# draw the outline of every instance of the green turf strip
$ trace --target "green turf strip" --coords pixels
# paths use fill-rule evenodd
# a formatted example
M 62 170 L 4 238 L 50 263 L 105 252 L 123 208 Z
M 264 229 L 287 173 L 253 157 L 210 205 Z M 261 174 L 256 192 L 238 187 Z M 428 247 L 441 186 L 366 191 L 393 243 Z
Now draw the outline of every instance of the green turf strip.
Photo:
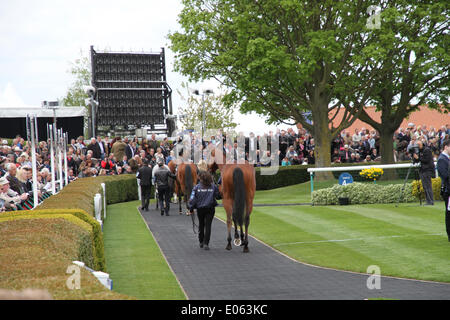
M 117 292 L 135 297 L 139 299 L 159 300 L 186 299 L 176 279 L 161 253 L 159 248 L 137 209 L 139 201 L 128 202 L 107 206 L 107 218 L 103 227 L 104 233 L 105 253 L 107 269 L 113 281 L 113 290 Z
M 398 208 L 391 204 L 375 205 L 328 206 L 315 207 L 309 206 L 255 207 L 252 213 L 249 231 L 254 236 L 293 258 L 311 264 L 345 270 L 360 272 L 366 272 L 369 265 L 379 265 L 382 275 L 417 279 L 450 282 L 450 244 L 445 233 L 444 216 L 444 204 L 438 201 L 433 207 L 421 207 L 416 204 L 401 204 Z M 217 208 L 217 215 L 221 218 L 225 218 L 223 208 Z

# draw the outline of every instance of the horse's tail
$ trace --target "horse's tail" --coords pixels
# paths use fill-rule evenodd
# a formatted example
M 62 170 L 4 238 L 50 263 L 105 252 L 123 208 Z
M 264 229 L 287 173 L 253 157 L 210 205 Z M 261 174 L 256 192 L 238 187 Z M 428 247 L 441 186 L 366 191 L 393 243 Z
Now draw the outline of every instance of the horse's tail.
M 191 167 L 190 165 L 186 165 L 185 168 L 185 194 L 187 198 L 190 197 L 193 187 L 193 181 Z
M 233 220 L 237 222 L 237 224 L 241 226 L 243 225 L 245 206 L 246 196 L 246 192 L 243 172 L 241 168 L 237 167 L 233 171 L 234 198 L 232 216 Z

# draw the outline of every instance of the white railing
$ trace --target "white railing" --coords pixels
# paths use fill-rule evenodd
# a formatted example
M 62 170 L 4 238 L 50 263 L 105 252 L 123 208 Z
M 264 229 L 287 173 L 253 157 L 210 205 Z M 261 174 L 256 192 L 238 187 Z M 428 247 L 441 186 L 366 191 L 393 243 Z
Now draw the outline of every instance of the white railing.
M 387 169 L 404 168 L 419 167 L 421 164 L 405 163 L 403 164 L 392 164 L 382 165 L 380 164 L 355 166 L 335 167 L 310 168 L 306 171 L 310 173 L 311 193 L 314 191 L 314 176 L 315 172 L 338 171 L 355 171 L 365 169 L 376 168 Z M 435 164 L 436 167 L 436 161 Z
M 113 280 L 109 278 L 109 274 L 100 271 L 96 271 L 86 266 L 84 262 L 80 261 L 72 261 L 73 264 L 78 266 L 84 268 L 90 272 L 98 279 L 100 283 L 106 287 L 107 289 L 112 290 L 113 288 Z

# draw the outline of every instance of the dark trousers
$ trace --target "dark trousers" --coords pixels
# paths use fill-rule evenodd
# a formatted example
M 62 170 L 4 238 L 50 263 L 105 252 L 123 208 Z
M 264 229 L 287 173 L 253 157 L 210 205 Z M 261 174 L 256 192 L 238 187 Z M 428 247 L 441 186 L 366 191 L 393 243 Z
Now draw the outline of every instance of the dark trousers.
M 209 245 L 210 238 L 211 232 L 211 226 L 214 216 L 215 212 L 215 208 L 213 207 L 209 207 L 211 208 L 201 208 L 197 209 L 197 213 L 199 222 L 199 241 L 200 243 L 204 243 L 205 245 Z
M 168 186 L 163 186 L 165 187 L 158 186 L 158 197 L 159 205 L 161 212 L 165 210 L 165 213 L 168 214 L 170 207 L 170 190 Z M 165 202 L 165 207 L 164 205 Z
M 151 195 L 151 185 L 145 186 L 141 185 L 141 196 L 142 206 L 140 206 L 144 209 L 148 209 Z
M 419 172 L 420 177 L 425 194 L 426 200 L 426 201 L 428 204 L 432 204 L 434 203 L 432 185 L 432 180 L 433 173 L 431 172 L 426 171 L 424 172 Z
M 448 206 L 449 198 L 450 194 L 445 193 L 441 195 L 444 197 L 445 207 L 445 217 L 446 231 L 449 239 L 450 241 L 450 211 L 448 210 Z

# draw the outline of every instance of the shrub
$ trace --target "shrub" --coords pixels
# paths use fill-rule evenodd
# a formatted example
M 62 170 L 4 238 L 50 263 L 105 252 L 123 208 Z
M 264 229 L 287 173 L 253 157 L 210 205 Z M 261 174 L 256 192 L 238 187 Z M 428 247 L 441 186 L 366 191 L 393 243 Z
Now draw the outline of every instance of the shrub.
M 106 271 L 106 266 L 104 254 L 104 250 L 103 237 L 100 225 L 93 217 L 95 216 L 94 199 L 95 194 L 100 193 L 103 197 L 103 191 L 101 187 L 101 183 L 105 183 L 107 204 L 111 204 L 129 201 L 138 199 L 136 176 L 128 174 L 117 176 L 107 176 L 84 178 L 75 181 L 68 185 L 57 194 L 45 200 L 41 206 L 31 212 L 52 213 L 50 214 L 61 213 L 70 213 L 88 223 L 92 226 L 93 236 L 94 269 L 104 271 Z
M 350 204 L 387 203 L 396 203 L 399 199 L 399 198 L 403 184 L 381 185 L 355 182 L 344 186 L 336 185 L 330 188 L 322 189 L 312 192 L 312 201 L 313 205 L 334 205 L 339 203 L 338 198 L 345 197 L 349 198 Z M 403 195 L 403 202 L 411 202 L 415 201 L 411 191 L 412 183 L 406 183 Z
M 81 209 L 93 216 L 95 215 L 94 204 L 94 196 L 98 193 L 103 194 L 101 183 L 105 183 L 106 187 L 106 192 L 107 204 L 111 204 L 129 201 L 138 199 L 136 176 L 129 174 L 123 174 L 125 175 L 115 176 L 93 177 L 79 179 L 66 186 L 62 191 L 45 200 L 39 209 Z
M 261 168 L 257 167 L 255 170 L 256 176 L 256 190 L 268 190 L 282 187 L 297 184 L 306 182 L 310 180 L 310 174 L 306 171 L 310 167 L 315 167 L 312 165 L 294 165 L 290 166 L 279 166 L 278 171 L 275 175 L 261 175 Z
M 101 228 L 98 222 L 88 214 L 82 210 L 78 209 L 49 209 L 45 210 L 41 209 L 37 210 L 8 212 L 0 214 L 0 221 L 5 220 L 44 218 L 63 217 L 71 222 L 82 226 L 86 224 L 90 226 L 90 231 L 92 231 L 91 246 L 92 256 L 92 265 L 87 265 L 96 270 L 106 271 L 106 266 L 104 254 L 103 236 L 102 233 Z M 73 219 L 68 219 L 68 215 L 73 216 Z M 89 261 L 82 260 L 87 264 Z
M 66 286 L 66 281 L 69 276 L 66 272 L 68 266 L 72 264 L 72 260 L 81 260 L 89 263 L 89 248 L 92 248 L 89 231 L 70 220 L 79 219 L 71 214 L 69 219 L 53 214 L 51 218 L 38 218 L 33 214 L 33 218 L 13 219 L 7 218 L 0 214 L 4 221 L 0 223 L 0 269 L 0 287 L 9 289 L 20 290 L 28 288 L 44 288 L 56 299 L 120 299 L 128 297 L 106 289 L 88 270 L 81 269 L 81 290 L 69 290 Z
M 419 193 L 421 198 L 421 199 L 425 199 L 425 194 L 421 180 L 414 180 L 412 183 L 412 194 L 415 198 L 419 199 Z M 441 180 L 438 176 L 437 178 L 432 178 L 432 184 L 433 196 L 434 200 L 443 200 L 440 193 L 441 185 Z M 419 187 L 420 192 L 419 190 L 418 192 L 418 185 Z

